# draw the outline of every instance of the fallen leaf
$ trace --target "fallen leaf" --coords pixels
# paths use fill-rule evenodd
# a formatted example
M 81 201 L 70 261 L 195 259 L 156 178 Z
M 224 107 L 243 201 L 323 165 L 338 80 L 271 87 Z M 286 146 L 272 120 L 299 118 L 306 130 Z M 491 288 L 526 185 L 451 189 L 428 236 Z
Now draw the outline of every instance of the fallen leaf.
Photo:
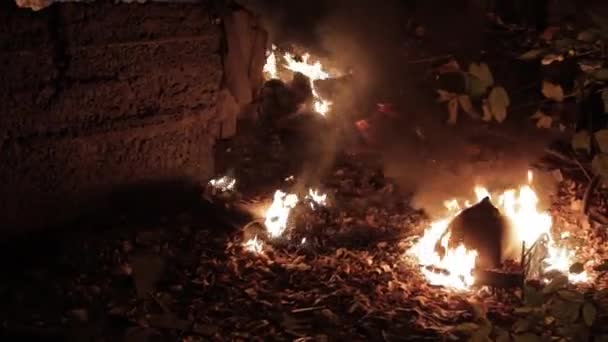
M 454 59 L 450 59 L 448 62 L 442 65 L 437 68 L 437 72 L 440 74 L 452 72 L 456 72 L 461 70 L 459 65 L 457 61 Z
M 594 133 L 594 137 L 599 149 L 602 153 L 608 153 L 608 129 L 604 129 L 598 131 Z
M 455 97 L 448 102 L 448 113 L 449 115 L 448 120 L 448 124 L 452 124 L 450 125 L 456 124 L 458 111 L 458 99 Z
M 548 42 L 552 40 L 556 34 L 560 31 L 560 27 L 554 26 L 550 26 L 546 28 L 540 36 L 540 38 Z
M 564 93 L 562 88 L 560 85 L 554 84 L 548 81 L 544 80 L 542 84 L 542 91 L 543 95 L 547 98 L 558 102 L 562 102 L 564 98 Z
M 577 35 L 577 39 L 585 42 L 590 43 L 594 42 L 597 38 L 597 36 L 594 31 L 588 30 L 584 30 L 586 31 L 582 31 Z
M 540 337 L 532 333 L 527 333 L 523 334 L 520 334 L 514 335 L 514 342 L 540 342 L 542 341 Z
M 597 314 L 597 310 L 595 306 L 591 303 L 588 303 L 588 302 L 583 305 L 582 314 L 586 325 L 590 327 L 592 326 L 596 319 Z
M 462 95 L 458 96 L 458 101 L 463 111 L 468 114 L 473 118 L 477 119 L 480 117 L 479 116 L 474 109 L 470 99 L 468 95 Z
M 519 56 L 519 59 L 524 60 L 534 60 L 539 58 L 545 51 L 541 49 L 532 49 Z
M 458 95 L 455 94 L 444 90 L 438 89 L 437 92 L 439 95 L 439 97 L 437 101 L 441 103 L 446 102 L 451 100 Z
M 563 55 L 553 54 L 548 54 L 542 58 L 541 63 L 543 65 L 549 65 L 555 62 L 560 62 L 564 61 L 564 59 Z
M 582 263 L 578 262 L 570 266 L 569 271 L 571 273 L 575 274 L 579 274 L 583 272 L 584 270 L 584 266 Z
M 492 119 L 492 115 L 489 104 L 487 100 L 483 100 L 482 107 L 483 112 L 482 121 L 487 122 L 491 121 Z
M 592 169 L 594 173 L 594 174 L 599 175 L 607 179 L 608 179 L 608 154 L 603 153 L 599 153 L 593 158 L 592 163 Z

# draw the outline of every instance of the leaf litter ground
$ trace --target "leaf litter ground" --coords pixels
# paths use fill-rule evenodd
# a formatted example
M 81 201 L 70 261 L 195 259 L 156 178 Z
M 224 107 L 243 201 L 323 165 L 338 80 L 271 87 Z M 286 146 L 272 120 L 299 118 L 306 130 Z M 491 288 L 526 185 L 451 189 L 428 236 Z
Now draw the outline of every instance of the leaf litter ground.
M 289 244 L 267 245 L 263 254 L 256 255 L 242 249 L 242 233 L 205 209 L 192 209 L 143 224 L 126 220 L 108 227 L 88 222 L 89 231 L 81 234 L 68 233 L 24 249 L 17 247 L 4 249 L 8 278 L 0 287 L 4 309 L 0 315 L 4 330 L 13 337 L 34 336 L 52 337 L 64 340 L 124 341 L 251 341 L 285 340 L 310 341 L 394 341 L 461 340 L 459 332 L 478 319 L 479 303 L 483 303 L 490 321 L 496 325 L 510 326 L 515 320 L 513 309 L 520 305 L 516 296 L 494 297 L 487 292 L 455 293 L 428 285 L 418 272 L 415 263 L 402 257 L 416 234 L 420 234 L 428 221 L 422 213 L 410 208 L 404 195 L 371 164 L 351 156 L 343 157 L 323 183 L 323 190 L 332 193 L 340 210 L 302 214 L 304 224 L 296 220 L 296 230 L 309 238 L 310 243 L 300 246 Z M 590 225 L 580 230 L 581 222 L 576 213 L 583 186 L 573 181 L 563 181 L 552 211 L 559 226 L 568 230 L 580 256 L 598 261 L 607 255 L 601 236 Z M 240 172 L 255 172 L 255 168 L 243 167 Z M 246 180 L 247 174 L 236 175 Z

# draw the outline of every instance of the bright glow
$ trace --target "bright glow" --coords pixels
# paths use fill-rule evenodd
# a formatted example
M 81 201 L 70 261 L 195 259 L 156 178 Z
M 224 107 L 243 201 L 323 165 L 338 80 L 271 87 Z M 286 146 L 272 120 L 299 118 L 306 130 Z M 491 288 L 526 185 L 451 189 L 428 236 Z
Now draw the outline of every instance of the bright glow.
M 262 241 L 258 239 L 257 235 L 253 237 L 255 238 L 250 239 L 242 245 L 247 251 L 257 254 L 261 253 L 263 250 L 263 243 Z
M 432 222 L 418 242 L 408 251 L 408 255 L 415 257 L 422 266 L 421 270 L 429 283 L 459 290 L 467 289 L 475 282 L 472 273 L 475 266 L 476 251 L 468 251 L 461 245 L 453 249 L 448 249 L 449 231 L 439 243 L 447 251 L 442 259 L 435 250 L 435 245 L 445 232 L 453 218 L 459 214 L 462 209 L 469 207 L 470 203 L 466 202 L 461 205 L 456 199 L 444 202 L 447 212 L 444 218 Z M 521 250 L 522 240 L 529 249 L 544 233 L 551 238 L 552 219 L 548 212 L 543 212 L 538 209 L 538 197 L 529 185 L 522 185 L 516 190 L 508 190 L 499 195 L 494 204 L 507 218 L 510 222 L 513 237 L 506 248 L 517 249 Z M 568 275 L 570 280 L 574 282 L 588 281 L 587 273 L 576 274 L 569 274 L 569 268 L 575 261 L 573 253 L 564 248 L 557 247 L 554 241 L 549 237 L 548 246 L 549 255 L 545 260 L 546 267 L 545 271 L 556 270 Z M 491 197 L 488 190 L 482 187 L 475 187 L 474 191 L 478 202 L 485 197 Z M 528 182 L 533 181 L 533 175 L 528 171 Z M 445 271 L 436 273 L 432 268 Z
M 266 77 L 266 79 L 278 79 L 279 77 L 278 73 L 277 64 L 276 51 L 277 47 L 273 44 L 272 46 L 272 50 L 267 53 L 267 57 L 266 62 L 263 68 L 263 71 Z
M 223 192 L 233 191 L 235 187 L 236 181 L 237 180 L 233 178 L 228 176 L 224 176 L 219 178 L 210 180 L 209 185 L 213 187 L 216 190 Z
M 322 80 L 330 78 L 330 73 L 324 70 L 322 64 L 318 61 L 314 63 L 309 63 L 310 55 L 307 53 L 302 56 L 301 61 L 296 60 L 294 55 L 285 52 L 284 59 L 286 63 L 285 68 L 294 72 L 298 72 L 308 77 L 310 81 L 314 102 L 313 107 L 315 111 L 325 116 L 331 108 L 332 102 L 325 99 L 321 98 L 316 89 L 314 83 L 317 80 Z
M 301 245 L 304 245 L 306 242 L 306 237 L 303 237 L 301 241 Z
M 271 237 L 276 238 L 281 236 L 287 227 L 288 220 L 290 211 L 295 207 L 299 200 L 297 195 L 293 194 L 287 194 L 278 189 L 274 195 L 272 204 L 267 210 L 265 214 L 265 225 L 267 230 Z
M 321 194 L 318 190 L 314 189 L 309 189 L 309 193 L 305 198 L 311 201 L 310 205 L 313 210 L 315 209 L 315 204 L 319 206 L 325 206 L 327 203 L 327 194 Z

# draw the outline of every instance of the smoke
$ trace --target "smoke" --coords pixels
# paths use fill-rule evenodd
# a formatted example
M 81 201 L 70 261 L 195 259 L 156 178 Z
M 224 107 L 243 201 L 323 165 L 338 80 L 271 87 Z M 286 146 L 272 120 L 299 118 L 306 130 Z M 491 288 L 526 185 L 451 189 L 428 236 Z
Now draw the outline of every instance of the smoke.
M 377 101 L 393 102 L 400 112 L 400 119 L 381 128 L 380 148 L 384 151 L 383 156 L 386 175 L 396 180 L 405 190 L 414 193 L 414 204 L 432 214 L 443 211 L 443 201 L 455 197 L 469 197 L 475 185 L 482 184 L 491 189 L 497 190 L 525 182 L 530 162 L 540 156 L 546 140 L 522 136 L 510 138 L 480 132 L 479 126 L 468 130 L 465 126 L 447 127 L 445 109 L 433 101 L 432 87 L 422 82 L 429 64 L 412 64 L 407 61 L 422 55 L 439 55 L 447 53 L 470 57 L 478 54 L 483 44 L 485 13 L 466 0 L 443 1 L 437 0 L 343 0 L 323 1 L 239 0 L 243 5 L 259 14 L 270 35 L 270 41 L 281 47 L 298 46 L 340 70 L 353 69 L 353 91 L 334 100 L 341 109 L 336 112 L 346 124 L 354 122 L 354 118 L 368 115 Z M 339 138 L 334 136 L 325 145 L 327 151 L 316 167 L 330 165 Z M 413 46 L 410 31 L 413 21 L 425 27 L 424 43 Z

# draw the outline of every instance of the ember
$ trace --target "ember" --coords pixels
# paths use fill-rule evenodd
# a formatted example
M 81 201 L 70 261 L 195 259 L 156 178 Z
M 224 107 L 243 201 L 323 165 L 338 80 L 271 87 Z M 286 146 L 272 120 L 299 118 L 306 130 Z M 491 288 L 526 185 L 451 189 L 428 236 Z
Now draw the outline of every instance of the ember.
M 243 246 L 246 250 L 255 254 L 260 254 L 263 250 L 263 243 L 262 241 L 258 239 L 257 234 L 255 237 L 249 240 L 243 244 Z

